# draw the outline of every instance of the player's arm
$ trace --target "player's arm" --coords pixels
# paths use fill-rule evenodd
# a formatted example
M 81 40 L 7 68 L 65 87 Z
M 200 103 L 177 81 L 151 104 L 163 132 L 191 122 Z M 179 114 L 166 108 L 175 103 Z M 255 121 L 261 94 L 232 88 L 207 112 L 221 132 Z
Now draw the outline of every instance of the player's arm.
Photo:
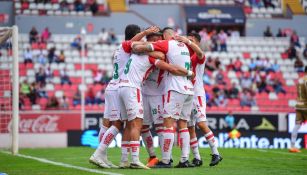
M 196 54 L 199 60 L 205 59 L 204 58 L 205 54 L 204 53 L 198 45 L 191 41 L 187 38 L 183 36 L 176 35 L 175 38 L 175 40 L 179 41 L 184 43 L 192 49 Z
M 165 54 L 161 53 L 163 52 L 156 51 L 152 51 L 154 52 L 150 52 L 147 54 L 151 57 L 161 60 L 165 60 Z
M 140 44 L 135 44 L 133 45 L 132 50 L 137 53 L 150 52 L 155 51 L 159 51 L 165 54 L 169 53 L 168 52 L 168 41 L 164 40 L 160 41 L 154 43 Z
M 130 41 L 139 41 L 144 37 L 152 33 L 155 33 L 159 31 L 159 28 L 156 26 L 152 26 L 147 29 L 139 33 L 133 37 Z
M 193 77 L 194 75 L 193 71 L 190 71 L 186 69 L 179 66 L 169 64 L 164 61 L 156 59 L 155 62 L 155 66 L 160 69 L 163 70 L 165 70 L 173 74 L 173 75 L 180 76 L 184 76 Z

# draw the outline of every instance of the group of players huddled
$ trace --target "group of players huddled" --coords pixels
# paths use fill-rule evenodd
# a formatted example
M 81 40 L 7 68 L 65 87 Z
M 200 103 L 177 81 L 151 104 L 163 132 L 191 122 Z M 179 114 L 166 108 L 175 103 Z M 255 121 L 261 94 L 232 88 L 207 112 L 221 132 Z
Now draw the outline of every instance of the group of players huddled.
M 206 104 L 205 93 L 202 78 L 204 73 L 205 63 L 205 56 L 203 52 L 200 48 L 200 38 L 199 34 L 193 32 L 189 33 L 187 37 L 176 35 L 172 28 L 165 28 L 162 30 L 155 26 L 150 27 L 142 32 L 139 26 L 132 24 L 125 27 L 125 39 L 115 51 L 113 59 L 114 65 L 113 78 L 109 83 L 105 91 L 105 108 L 103 121 L 103 125 L 100 130 L 99 137 L 100 144 L 88 161 L 103 168 L 137 168 L 141 169 L 158 168 L 171 168 L 173 163 L 172 156 L 172 149 L 174 144 L 176 128 L 178 131 L 178 140 L 181 150 L 181 158 L 176 168 L 185 168 L 199 166 L 203 164 L 198 148 L 198 143 L 195 131 L 195 124 L 199 127 L 203 133 L 211 149 L 212 155 L 210 166 L 217 165 L 222 159 L 217 149 L 217 143 L 212 132 L 206 124 Z M 107 149 L 109 145 L 120 131 L 123 128 L 123 134 L 121 148 L 121 158 L 119 166 L 112 164 L 107 157 Z M 160 161 L 156 156 L 154 149 L 152 136 L 150 130 L 153 125 L 158 136 L 162 157 Z M 139 160 L 140 143 L 140 135 L 145 143 L 149 158 L 146 166 Z M 194 156 L 193 162 L 189 162 L 190 148 Z M 131 164 L 128 158 L 131 153 Z M 146 41 L 141 40 L 146 36 Z

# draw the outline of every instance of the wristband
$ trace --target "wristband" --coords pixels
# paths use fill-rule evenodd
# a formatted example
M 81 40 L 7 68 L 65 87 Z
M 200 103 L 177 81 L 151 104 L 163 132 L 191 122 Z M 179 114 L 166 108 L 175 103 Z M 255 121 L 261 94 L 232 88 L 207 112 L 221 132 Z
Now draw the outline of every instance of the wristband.
M 158 59 L 156 59 L 154 65 L 155 65 L 161 60 Z
M 189 77 L 193 75 L 193 71 L 188 71 L 187 77 L 188 75 Z

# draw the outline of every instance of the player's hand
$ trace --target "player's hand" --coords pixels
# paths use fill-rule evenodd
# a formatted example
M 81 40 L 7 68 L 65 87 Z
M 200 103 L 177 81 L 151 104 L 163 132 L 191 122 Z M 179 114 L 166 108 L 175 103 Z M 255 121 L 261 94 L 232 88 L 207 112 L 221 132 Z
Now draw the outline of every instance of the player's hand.
M 152 33 L 155 33 L 160 31 L 159 27 L 155 26 L 152 26 L 150 27 L 144 31 L 146 35 L 148 35 Z
M 180 42 L 187 43 L 185 44 L 189 43 L 190 40 L 187 38 L 183 36 L 177 35 L 175 35 L 174 39 Z

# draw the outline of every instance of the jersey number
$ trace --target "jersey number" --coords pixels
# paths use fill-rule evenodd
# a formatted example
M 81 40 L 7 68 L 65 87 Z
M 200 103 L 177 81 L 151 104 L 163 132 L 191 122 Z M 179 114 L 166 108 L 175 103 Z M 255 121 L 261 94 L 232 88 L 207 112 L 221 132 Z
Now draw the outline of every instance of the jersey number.
M 190 62 L 185 62 L 185 67 L 187 70 L 191 70 L 191 66 Z
M 118 70 L 119 66 L 118 68 L 118 63 L 115 63 L 114 66 L 113 79 L 118 79 L 119 77 Z
M 127 74 L 129 72 L 130 66 L 132 59 L 129 59 L 125 67 L 124 73 Z

